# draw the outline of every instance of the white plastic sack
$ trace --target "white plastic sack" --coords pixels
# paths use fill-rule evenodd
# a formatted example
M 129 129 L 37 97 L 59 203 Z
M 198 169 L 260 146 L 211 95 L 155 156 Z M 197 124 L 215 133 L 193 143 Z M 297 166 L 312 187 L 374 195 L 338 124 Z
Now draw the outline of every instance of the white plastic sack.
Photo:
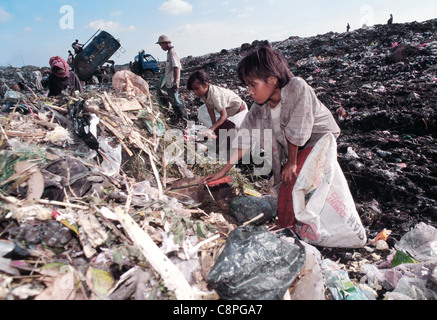
M 198 116 L 199 122 L 203 125 L 208 128 L 212 127 L 213 124 L 212 123 L 211 117 L 205 104 L 198 108 Z M 219 119 L 220 115 L 220 114 L 215 111 L 216 119 Z
M 293 199 L 295 216 L 297 221 L 296 230 L 301 239 L 313 245 L 326 247 L 343 248 L 361 248 L 367 243 L 367 237 L 346 180 L 337 159 L 337 144 L 333 134 L 327 134 L 317 143 L 308 157 L 303 167 L 293 190 Z
M 326 300 L 325 295 L 325 283 L 323 274 L 321 268 L 321 253 L 313 246 L 304 242 L 300 243 L 305 247 L 306 257 L 306 261 L 300 273 L 301 274 L 293 284 L 289 291 L 291 301 L 311 301 Z
M 126 92 L 128 96 L 136 97 L 134 96 L 144 95 L 149 98 L 150 97 L 149 86 L 147 82 L 144 79 L 128 70 L 124 70 L 116 72 L 112 79 L 113 88 L 117 91 L 121 91 Z

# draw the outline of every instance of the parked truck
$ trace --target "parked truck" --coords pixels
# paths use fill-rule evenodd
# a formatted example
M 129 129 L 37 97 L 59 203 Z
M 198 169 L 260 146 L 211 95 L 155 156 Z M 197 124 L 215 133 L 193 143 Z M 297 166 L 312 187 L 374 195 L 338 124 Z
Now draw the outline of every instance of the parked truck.
M 99 70 L 121 47 L 120 42 L 107 32 L 101 31 L 97 36 L 93 37 L 91 42 L 83 48 L 81 52 L 74 57 L 73 64 L 73 68 L 75 72 L 82 81 L 89 81 Z
M 135 59 L 132 65 L 132 72 L 133 72 L 138 75 L 147 80 L 153 78 L 155 74 L 159 74 L 160 73 L 160 69 L 158 61 L 151 55 L 150 54 L 146 54 L 144 50 L 143 50 L 139 52 L 139 53 L 135 58 Z

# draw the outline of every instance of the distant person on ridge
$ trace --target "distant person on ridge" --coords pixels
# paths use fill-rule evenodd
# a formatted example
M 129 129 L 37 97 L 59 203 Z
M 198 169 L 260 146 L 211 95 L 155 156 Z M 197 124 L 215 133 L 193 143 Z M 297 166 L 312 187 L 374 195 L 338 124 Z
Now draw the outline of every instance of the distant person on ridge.
M 387 23 L 390 27 L 393 23 L 393 16 L 394 15 L 390 14 L 390 18 Z
M 185 107 L 180 101 L 178 96 L 178 92 L 180 88 L 180 78 L 182 66 L 178 53 L 172 45 L 172 43 L 168 36 L 163 35 L 159 37 L 157 44 L 161 46 L 162 50 L 167 51 L 167 61 L 166 65 L 165 74 L 161 79 L 159 83 L 163 85 L 157 85 L 157 90 L 159 95 L 162 96 L 162 91 L 165 91 L 168 95 L 168 99 L 174 110 L 178 119 L 187 122 L 188 120 L 188 115 L 187 111 Z
M 351 32 L 350 31 L 350 27 L 351 29 L 349 22 L 347 25 L 347 33 Z
M 48 86 L 49 90 L 48 97 L 57 96 L 61 94 L 64 89 L 71 88 L 76 91 L 83 92 L 83 88 L 77 75 L 72 71 L 70 71 L 70 67 L 66 61 L 61 57 L 57 56 L 50 59 L 50 65 L 51 69 L 48 82 Z

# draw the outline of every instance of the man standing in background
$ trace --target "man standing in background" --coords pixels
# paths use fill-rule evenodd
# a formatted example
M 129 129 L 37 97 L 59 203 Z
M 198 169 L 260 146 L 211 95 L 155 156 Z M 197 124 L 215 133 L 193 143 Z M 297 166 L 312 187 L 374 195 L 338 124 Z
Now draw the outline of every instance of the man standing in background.
M 179 100 L 178 94 L 180 86 L 180 78 L 182 66 L 178 53 L 172 45 L 172 43 L 168 36 L 163 35 L 159 37 L 157 44 L 161 46 L 162 50 L 167 51 L 167 60 L 165 74 L 160 82 L 161 84 L 157 89 L 160 96 L 162 91 L 165 91 L 168 96 L 168 99 L 174 110 L 178 119 L 187 122 L 188 120 L 188 115 L 187 111 L 185 107 Z

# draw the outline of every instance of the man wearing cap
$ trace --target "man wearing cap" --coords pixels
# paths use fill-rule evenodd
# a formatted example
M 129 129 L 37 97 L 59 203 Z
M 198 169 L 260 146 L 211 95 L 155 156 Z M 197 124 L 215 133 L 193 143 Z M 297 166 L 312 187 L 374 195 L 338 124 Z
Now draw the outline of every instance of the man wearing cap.
M 172 43 L 168 36 L 163 35 L 159 37 L 157 44 L 161 46 L 162 50 L 167 51 L 167 60 L 165 74 L 161 82 L 162 84 L 162 89 L 166 91 L 168 95 L 168 98 L 177 116 L 180 120 L 188 121 L 188 116 L 187 111 L 185 107 L 180 101 L 178 97 L 178 91 L 180 87 L 181 62 L 178 53 L 172 45 Z

